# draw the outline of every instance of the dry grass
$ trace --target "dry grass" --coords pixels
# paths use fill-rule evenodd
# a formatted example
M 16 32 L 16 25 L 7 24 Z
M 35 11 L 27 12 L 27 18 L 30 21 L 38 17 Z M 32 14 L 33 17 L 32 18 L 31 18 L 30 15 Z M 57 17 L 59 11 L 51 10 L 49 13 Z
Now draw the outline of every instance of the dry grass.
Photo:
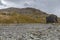
M 27 15 L 23 14 L 25 15 L 21 14 L 13 13 L 10 15 L 8 15 L 0 13 L 0 23 L 44 23 L 45 22 L 45 18 L 43 17 L 44 18 L 40 17 L 37 18 L 31 17 L 31 14 L 30 16 L 28 15 Z M 32 16 L 33 16 L 33 15 L 32 14 Z

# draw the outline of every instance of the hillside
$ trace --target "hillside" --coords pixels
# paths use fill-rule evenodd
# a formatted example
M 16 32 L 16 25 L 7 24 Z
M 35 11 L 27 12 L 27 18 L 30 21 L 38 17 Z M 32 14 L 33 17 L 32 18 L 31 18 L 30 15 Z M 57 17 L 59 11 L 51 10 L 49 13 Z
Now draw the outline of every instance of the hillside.
M 48 14 L 40 10 L 33 8 L 16 8 L 10 7 L 12 8 L 0 9 L 0 23 L 46 23 L 46 16 L 50 14 Z

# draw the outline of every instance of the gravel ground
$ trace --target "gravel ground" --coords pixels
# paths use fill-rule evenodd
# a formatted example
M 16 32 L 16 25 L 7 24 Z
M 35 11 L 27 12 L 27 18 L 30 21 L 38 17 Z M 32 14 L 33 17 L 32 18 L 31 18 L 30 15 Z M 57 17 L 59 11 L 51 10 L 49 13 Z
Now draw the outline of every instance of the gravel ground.
M 60 25 L 56 24 L 12 24 L 8 25 L 0 25 L 0 40 L 60 40 Z

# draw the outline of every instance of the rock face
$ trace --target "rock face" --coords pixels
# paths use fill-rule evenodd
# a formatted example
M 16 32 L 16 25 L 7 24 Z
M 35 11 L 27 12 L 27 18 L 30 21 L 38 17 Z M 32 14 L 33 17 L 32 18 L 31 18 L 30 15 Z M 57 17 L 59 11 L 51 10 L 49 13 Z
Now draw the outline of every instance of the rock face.
M 52 14 L 46 17 L 46 23 L 57 23 L 58 22 L 57 17 L 58 16 Z

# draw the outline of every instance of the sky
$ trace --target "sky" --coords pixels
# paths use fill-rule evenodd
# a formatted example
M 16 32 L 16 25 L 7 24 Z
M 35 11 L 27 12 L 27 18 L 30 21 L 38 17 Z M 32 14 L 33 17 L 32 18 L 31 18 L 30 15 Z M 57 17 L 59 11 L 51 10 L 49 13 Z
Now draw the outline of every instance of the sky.
M 50 14 L 54 14 L 60 17 L 60 0 L 0 0 L 0 9 L 4 8 L 13 7 L 21 8 L 30 7 L 34 8 L 39 9 Z

